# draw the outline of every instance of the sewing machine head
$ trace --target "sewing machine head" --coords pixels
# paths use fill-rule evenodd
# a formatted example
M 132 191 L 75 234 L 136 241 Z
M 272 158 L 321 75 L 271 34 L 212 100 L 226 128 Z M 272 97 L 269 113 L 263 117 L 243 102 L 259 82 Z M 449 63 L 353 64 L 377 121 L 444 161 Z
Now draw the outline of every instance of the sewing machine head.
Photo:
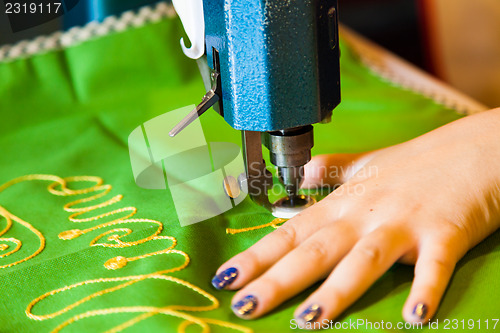
M 313 143 L 313 123 L 329 121 L 332 111 L 340 102 L 340 87 L 337 0 L 172 0 L 192 43 L 188 50 L 181 39 L 184 53 L 197 60 L 208 91 L 201 104 L 169 133 L 173 136 L 212 106 L 234 128 L 242 131 L 246 176 L 239 179 L 248 189 L 249 195 L 261 205 L 272 209 L 267 193 L 272 183 L 272 178 L 262 158 L 262 143 L 269 149 L 271 162 L 277 167 L 279 177 L 288 195 L 285 205 L 292 207 L 306 205 L 311 202 L 298 194 L 304 173 L 304 165 L 310 160 Z

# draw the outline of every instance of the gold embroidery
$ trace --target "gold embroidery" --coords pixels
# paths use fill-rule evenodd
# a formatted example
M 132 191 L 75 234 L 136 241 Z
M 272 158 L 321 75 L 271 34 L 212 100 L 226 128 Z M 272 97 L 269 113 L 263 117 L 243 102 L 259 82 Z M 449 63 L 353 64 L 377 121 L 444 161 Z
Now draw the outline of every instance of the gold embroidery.
M 123 248 L 137 245 L 152 241 L 171 241 L 170 246 L 163 250 L 132 257 L 117 256 L 106 261 L 103 266 L 110 270 L 117 270 L 123 268 L 130 262 L 157 255 L 181 255 L 184 259 L 183 263 L 176 267 L 148 274 L 110 278 L 102 278 L 84 281 L 50 291 L 34 299 L 26 308 L 26 315 L 30 318 L 36 320 L 45 320 L 57 317 L 101 295 L 108 294 L 146 280 L 151 279 L 163 280 L 180 285 L 189 289 L 207 299 L 211 304 L 204 306 L 194 306 L 172 305 L 164 307 L 137 306 L 109 308 L 89 311 L 74 316 L 56 327 L 52 332 L 58 332 L 65 327 L 75 322 L 85 318 L 120 313 L 140 313 L 136 317 L 115 327 L 107 332 L 118 332 L 141 321 L 158 314 L 173 316 L 185 320 L 178 326 L 178 332 L 184 332 L 187 327 L 194 324 L 198 325 L 204 333 L 209 331 L 209 324 L 216 325 L 236 330 L 245 333 L 253 331 L 249 328 L 215 319 L 196 317 L 180 311 L 192 311 L 196 312 L 209 311 L 218 308 L 219 302 L 213 295 L 186 281 L 165 274 L 182 270 L 189 264 L 190 258 L 185 252 L 173 249 L 177 244 L 176 238 L 169 236 L 159 236 L 163 229 L 163 224 L 159 221 L 147 219 L 130 219 L 138 210 L 134 207 L 126 207 L 89 217 L 81 217 L 95 210 L 118 203 L 124 196 L 118 195 L 101 203 L 85 207 L 74 207 L 102 198 L 112 190 L 111 185 L 103 185 L 102 178 L 86 176 L 62 178 L 50 175 L 30 175 L 17 178 L 1 186 L 0 192 L 11 186 L 20 182 L 32 180 L 48 180 L 53 182 L 47 187 L 50 193 L 60 196 L 70 196 L 84 194 L 93 194 L 88 197 L 76 200 L 64 205 L 64 210 L 71 213 L 68 219 L 75 223 L 82 223 L 91 222 L 125 213 L 122 217 L 84 229 L 73 229 L 64 231 L 59 234 L 59 238 L 63 240 L 71 240 L 85 234 L 102 228 L 121 225 L 121 227 L 108 230 L 94 238 L 89 245 L 116 248 Z M 110 282 L 123 282 L 113 287 L 109 287 L 89 295 L 53 313 L 39 315 L 32 313 L 34 306 L 48 297 L 86 285 Z M 37 251 L 23 259 L 0 268 L 10 267 L 33 258 L 43 250 L 45 244 L 45 240 L 42 234 L 30 224 L 13 215 L 0 206 L 0 213 L 7 221 L 6 227 L 0 232 L 0 236 L 6 233 L 12 225 L 12 221 L 18 222 L 37 235 L 40 240 L 40 246 Z M 158 226 L 151 236 L 135 241 L 125 241 L 121 239 L 129 235 L 134 231 L 124 226 L 131 223 L 146 223 Z M 19 250 L 22 244 L 19 240 L 12 238 L 0 238 L 0 251 L 4 251 L 11 247 L 7 243 L 16 243 L 16 248 L 7 253 L 0 255 L 1 259 Z M 93 182 L 95 185 L 82 189 L 70 189 L 67 184 L 73 182 Z
M 0 240 L 7 242 L 11 242 L 16 244 L 16 248 L 11 251 L 4 254 L 0 255 L 0 258 L 8 256 L 13 253 L 17 252 L 20 248 L 22 244 L 18 239 L 12 238 L 3 238 Z M 10 246 L 7 244 L 0 244 L 0 251 L 4 251 L 8 249 Z
M 0 269 L 8 268 L 19 264 L 29 260 L 35 257 L 42 252 L 45 246 L 45 239 L 41 232 L 36 229 L 29 223 L 12 214 L 0 205 L 0 216 L 4 218 L 7 223 L 5 228 L 0 233 L 0 237 L 10 230 L 12 226 L 12 221 L 15 221 L 29 230 L 39 238 L 39 246 L 37 250 L 26 257 L 12 263 L 3 265 L 0 265 Z M 6 189 L 18 183 L 31 180 L 46 180 L 56 182 L 63 180 L 59 177 L 48 175 L 30 175 L 16 178 L 0 186 L 0 193 Z M 22 242 L 15 238 L 0 238 L 0 242 L 6 242 L 15 243 L 16 247 L 12 250 L 4 254 L 0 254 L 0 259 L 11 255 L 19 250 L 22 246 Z M 0 244 L 0 250 L 2 252 L 10 248 L 9 244 Z
M 288 220 L 289 219 L 278 218 L 276 218 L 269 223 L 252 227 L 242 228 L 238 229 L 226 228 L 226 233 L 229 234 L 234 234 L 246 232 L 260 229 L 268 227 L 272 227 L 276 229 L 279 228 L 280 224 L 282 224 Z

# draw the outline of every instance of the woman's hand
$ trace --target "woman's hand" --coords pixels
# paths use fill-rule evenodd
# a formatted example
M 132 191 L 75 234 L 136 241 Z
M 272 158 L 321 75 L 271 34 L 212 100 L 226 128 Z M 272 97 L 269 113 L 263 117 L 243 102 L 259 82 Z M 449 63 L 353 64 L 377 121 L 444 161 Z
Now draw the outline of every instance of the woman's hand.
M 305 187 L 344 183 L 326 198 L 289 221 L 245 251 L 235 256 L 220 267 L 213 281 L 214 286 L 233 290 L 240 289 L 233 298 L 233 310 L 239 317 L 251 319 L 261 316 L 319 280 L 326 278 L 318 290 L 313 293 L 295 311 L 296 322 L 304 324 L 325 319 L 334 319 L 357 299 L 386 271 L 396 262 L 415 265 L 415 275 L 410 294 L 403 308 L 403 318 L 409 322 L 425 322 L 434 315 L 457 262 L 470 249 L 496 230 L 500 225 L 500 108 L 453 122 L 408 142 L 366 154 L 316 156 L 306 167 Z

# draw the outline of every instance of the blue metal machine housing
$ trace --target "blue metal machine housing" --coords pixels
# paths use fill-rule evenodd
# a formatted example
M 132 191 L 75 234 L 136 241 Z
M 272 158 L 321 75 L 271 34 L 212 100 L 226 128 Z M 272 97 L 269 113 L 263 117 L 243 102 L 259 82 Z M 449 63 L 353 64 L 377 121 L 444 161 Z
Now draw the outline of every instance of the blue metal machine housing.
M 222 101 L 221 113 L 229 124 L 235 129 L 249 131 L 273 131 L 317 123 L 330 116 L 332 110 L 340 103 L 340 89 L 337 0 L 203 0 L 205 25 L 207 62 L 211 68 L 220 72 Z M 218 60 L 214 65 L 214 58 Z

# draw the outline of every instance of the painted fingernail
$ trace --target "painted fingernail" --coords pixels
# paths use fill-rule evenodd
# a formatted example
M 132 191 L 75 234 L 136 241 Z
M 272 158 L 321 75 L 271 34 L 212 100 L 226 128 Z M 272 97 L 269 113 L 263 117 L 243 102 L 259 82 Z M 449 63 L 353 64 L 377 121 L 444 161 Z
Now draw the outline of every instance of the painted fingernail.
M 236 268 L 232 267 L 223 271 L 217 275 L 212 279 L 212 285 L 217 289 L 222 289 L 229 285 L 235 280 L 238 275 L 238 271 Z
M 428 306 L 423 303 L 418 303 L 413 310 L 412 314 L 422 320 L 423 319 L 426 317 L 428 310 Z
M 300 314 L 296 317 L 296 321 L 300 328 L 301 327 L 306 326 L 308 322 L 309 323 L 316 321 L 320 316 L 322 312 L 321 308 L 318 304 L 313 304 L 306 309 Z
M 246 296 L 236 303 L 232 305 L 232 309 L 237 313 L 243 316 L 245 316 L 249 315 L 254 312 L 255 309 L 258 303 L 257 299 L 256 297 L 252 295 L 247 295 L 249 296 Z

